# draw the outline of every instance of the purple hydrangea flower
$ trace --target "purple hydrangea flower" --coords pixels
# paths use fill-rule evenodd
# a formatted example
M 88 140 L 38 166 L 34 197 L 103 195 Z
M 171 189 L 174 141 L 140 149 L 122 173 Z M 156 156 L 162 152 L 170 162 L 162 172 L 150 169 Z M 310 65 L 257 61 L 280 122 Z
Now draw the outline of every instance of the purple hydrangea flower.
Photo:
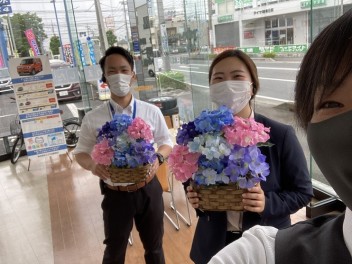
M 193 121 L 186 124 L 185 125 L 184 123 L 178 131 L 176 138 L 176 143 L 180 145 L 186 145 L 191 141 L 197 136 L 199 135 L 199 132 L 196 131 L 194 122 Z

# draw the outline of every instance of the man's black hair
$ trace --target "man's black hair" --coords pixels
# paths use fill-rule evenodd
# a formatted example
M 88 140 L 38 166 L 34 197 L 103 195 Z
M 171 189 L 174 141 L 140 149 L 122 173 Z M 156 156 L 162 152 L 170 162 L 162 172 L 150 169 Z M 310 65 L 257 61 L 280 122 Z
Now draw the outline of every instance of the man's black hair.
M 106 83 L 106 79 L 104 75 L 104 68 L 106 57 L 113 54 L 118 54 L 124 57 L 127 61 L 131 67 L 132 72 L 134 68 L 134 61 L 132 55 L 125 49 L 119 46 L 112 46 L 105 51 L 105 55 L 101 58 L 99 62 L 102 72 L 102 81 Z

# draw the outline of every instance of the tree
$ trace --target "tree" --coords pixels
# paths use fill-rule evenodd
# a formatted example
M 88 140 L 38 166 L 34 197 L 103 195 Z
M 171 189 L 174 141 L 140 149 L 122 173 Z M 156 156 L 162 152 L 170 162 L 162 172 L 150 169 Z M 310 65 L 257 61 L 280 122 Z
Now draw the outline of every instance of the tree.
M 28 42 L 24 32 L 28 29 L 32 29 L 36 39 L 37 44 L 42 55 L 44 52 L 42 45 L 43 41 L 47 38 L 47 36 L 44 31 L 43 26 L 42 18 L 38 17 L 35 13 L 28 12 L 24 14 L 16 13 L 10 18 L 11 20 L 12 28 L 13 32 L 18 53 L 22 57 L 29 56 L 29 52 L 30 46 Z
M 117 41 L 117 37 L 116 36 L 113 32 L 114 31 L 110 29 L 110 31 L 109 29 L 106 33 L 107 39 L 109 46 L 113 46 Z
M 60 54 L 59 50 L 60 46 L 60 41 L 58 36 L 54 35 L 55 36 L 51 37 L 50 42 L 50 50 L 51 50 L 53 55 Z

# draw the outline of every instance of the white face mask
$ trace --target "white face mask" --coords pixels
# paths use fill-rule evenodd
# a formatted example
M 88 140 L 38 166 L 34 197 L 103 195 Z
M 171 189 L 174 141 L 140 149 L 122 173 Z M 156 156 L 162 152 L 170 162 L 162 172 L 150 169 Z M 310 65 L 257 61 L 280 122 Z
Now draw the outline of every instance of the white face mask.
M 225 81 L 218 83 L 210 85 L 210 95 L 211 101 L 219 106 L 224 105 L 232 110 L 234 114 L 238 113 L 249 103 L 251 96 L 251 83 L 248 81 L 239 81 L 232 80 L 228 81 Z
M 131 89 L 130 84 L 132 76 L 131 75 L 121 74 L 112 74 L 114 75 L 106 76 L 110 91 L 117 96 L 122 97 L 126 95 L 130 92 Z

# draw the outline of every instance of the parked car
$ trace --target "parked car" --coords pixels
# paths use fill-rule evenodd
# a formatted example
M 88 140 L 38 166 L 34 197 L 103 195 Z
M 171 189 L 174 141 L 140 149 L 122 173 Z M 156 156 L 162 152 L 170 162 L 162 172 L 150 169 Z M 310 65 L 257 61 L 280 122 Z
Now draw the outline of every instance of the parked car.
M 34 75 L 42 71 L 43 70 L 42 63 L 41 59 L 39 58 L 25 58 L 27 59 L 23 59 L 17 67 L 17 71 L 20 76 L 27 75 Z
M 12 81 L 9 73 L 8 68 L 1 68 L 0 71 L 0 93 L 5 92 L 13 92 L 13 90 Z
M 55 89 L 57 96 L 58 101 L 74 100 L 81 99 L 82 97 L 81 93 L 80 84 L 78 83 L 70 83 L 66 84 L 60 85 L 55 85 Z M 71 68 L 70 64 L 62 60 L 54 59 L 53 60 L 49 60 L 50 66 L 53 73 L 55 75 L 55 71 L 62 69 L 69 68 Z

